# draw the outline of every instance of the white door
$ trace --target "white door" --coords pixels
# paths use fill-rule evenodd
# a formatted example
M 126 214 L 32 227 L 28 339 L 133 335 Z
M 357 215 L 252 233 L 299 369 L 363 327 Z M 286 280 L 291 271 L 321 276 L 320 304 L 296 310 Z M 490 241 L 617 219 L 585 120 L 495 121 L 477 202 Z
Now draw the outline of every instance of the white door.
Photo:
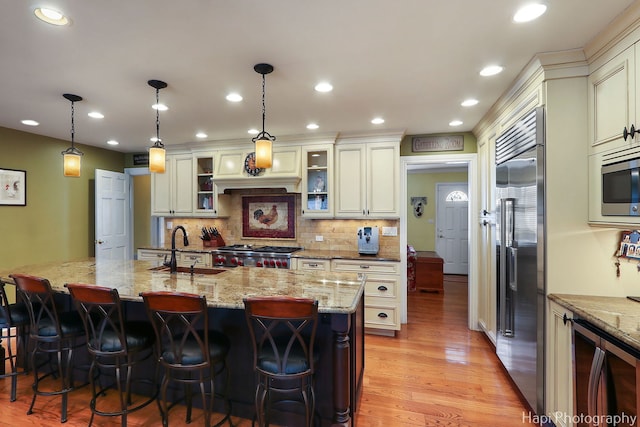
M 95 169 L 95 256 L 97 260 L 120 259 L 132 259 L 130 247 L 130 215 L 129 176 L 123 173 Z
M 435 185 L 437 190 L 436 211 L 436 251 L 444 261 L 443 270 L 444 274 L 453 274 L 468 275 L 468 183 L 439 183 Z

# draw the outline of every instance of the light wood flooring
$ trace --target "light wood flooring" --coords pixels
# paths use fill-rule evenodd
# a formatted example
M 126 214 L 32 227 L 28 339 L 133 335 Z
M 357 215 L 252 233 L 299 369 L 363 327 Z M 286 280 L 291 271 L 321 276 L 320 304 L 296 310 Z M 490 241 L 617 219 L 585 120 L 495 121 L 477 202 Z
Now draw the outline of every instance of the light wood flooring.
M 510 427 L 523 425 L 523 415 L 528 413 L 512 386 L 491 345 L 481 332 L 471 331 L 467 329 L 467 289 L 466 278 L 458 276 L 445 276 L 444 294 L 415 292 L 410 294 L 408 300 L 408 322 L 394 338 L 369 335 L 364 338 L 366 351 L 364 389 L 356 420 L 358 427 L 452 426 L 467 427 Z M 43 427 L 59 425 L 60 398 L 38 397 L 33 414 L 27 417 L 26 412 L 31 401 L 31 376 L 19 376 L 18 381 L 18 401 L 9 403 L 10 379 L 0 379 L 0 426 Z M 69 400 L 69 419 L 64 425 L 69 427 L 86 426 L 90 415 L 88 407 L 89 387 L 71 394 Z M 161 425 L 156 405 L 152 404 L 142 410 L 129 415 L 129 427 Z M 183 408 L 176 408 L 168 422 L 171 427 L 185 427 Z M 92 426 L 120 426 L 119 418 L 96 417 Z M 194 418 L 190 426 L 203 426 L 202 416 L 194 408 Z M 246 427 L 251 426 L 250 420 L 233 417 L 235 426 Z

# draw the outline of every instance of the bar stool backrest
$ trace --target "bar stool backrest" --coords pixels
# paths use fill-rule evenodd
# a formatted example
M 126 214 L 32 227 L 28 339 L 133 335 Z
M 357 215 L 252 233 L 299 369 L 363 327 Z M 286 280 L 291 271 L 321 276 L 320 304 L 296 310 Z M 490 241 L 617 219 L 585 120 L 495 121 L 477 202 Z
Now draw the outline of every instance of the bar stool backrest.
M 45 278 L 30 275 L 20 274 L 13 274 L 9 276 L 14 279 L 23 299 L 26 304 L 30 319 L 30 335 L 37 338 L 42 341 L 56 341 L 65 337 L 61 329 L 59 316 L 53 292 L 49 281 Z
M 244 299 L 245 311 L 253 346 L 254 366 L 258 371 L 266 375 L 280 377 L 298 377 L 312 375 L 314 371 L 314 346 L 318 314 L 318 301 L 306 298 L 280 297 L 248 297 Z
M 205 296 L 187 293 L 158 291 L 141 293 L 149 317 L 156 333 L 157 350 L 161 364 L 172 369 L 185 369 L 204 368 L 210 366 L 209 334 L 204 332 L 208 327 L 208 310 Z M 192 343 L 196 343 L 198 348 L 195 352 Z
M 115 356 L 128 354 L 125 326 L 125 321 L 121 303 L 117 289 L 93 285 L 79 284 L 66 284 L 84 324 L 86 333 L 88 351 L 98 356 L 103 355 Z

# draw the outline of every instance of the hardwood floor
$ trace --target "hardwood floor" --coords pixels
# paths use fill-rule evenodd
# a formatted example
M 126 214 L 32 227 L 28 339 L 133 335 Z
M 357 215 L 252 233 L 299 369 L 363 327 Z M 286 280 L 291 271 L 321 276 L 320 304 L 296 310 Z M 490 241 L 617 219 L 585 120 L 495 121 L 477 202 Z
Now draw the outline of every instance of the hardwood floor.
M 356 420 L 359 427 L 449 426 L 470 427 L 510 427 L 523 425 L 523 415 L 528 413 L 512 386 L 489 343 L 481 333 L 467 330 L 467 283 L 456 276 L 445 276 L 445 293 L 410 293 L 408 301 L 408 322 L 395 338 L 365 335 L 366 352 L 364 390 Z M 27 417 L 26 412 L 31 401 L 31 376 L 20 376 L 18 380 L 18 401 L 9 403 L 10 379 L 0 379 L 0 426 L 46 427 L 59 424 L 60 398 L 38 397 L 33 414 Z M 88 404 L 89 388 L 69 394 L 69 419 L 64 425 L 69 427 L 86 426 L 90 415 Z M 129 427 L 161 425 L 156 404 L 129 415 Z M 169 423 L 171 427 L 185 427 L 183 407 L 179 407 L 173 412 Z M 120 426 L 119 418 L 96 417 L 92 426 Z M 203 426 L 201 413 L 194 409 L 194 418 L 189 426 Z M 250 420 L 233 417 L 234 426 L 245 427 L 252 425 Z

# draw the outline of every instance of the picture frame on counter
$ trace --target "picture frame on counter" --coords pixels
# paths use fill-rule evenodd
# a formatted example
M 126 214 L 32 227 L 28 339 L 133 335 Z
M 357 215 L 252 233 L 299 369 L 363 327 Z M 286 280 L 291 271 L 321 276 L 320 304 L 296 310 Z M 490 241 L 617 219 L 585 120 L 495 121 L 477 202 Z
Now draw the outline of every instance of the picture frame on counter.
M 0 169 L 0 206 L 26 206 L 26 170 Z
M 242 196 L 242 237 L 265 238 L 295 238 L 295 195 L 266 195 L 264 196 Z

